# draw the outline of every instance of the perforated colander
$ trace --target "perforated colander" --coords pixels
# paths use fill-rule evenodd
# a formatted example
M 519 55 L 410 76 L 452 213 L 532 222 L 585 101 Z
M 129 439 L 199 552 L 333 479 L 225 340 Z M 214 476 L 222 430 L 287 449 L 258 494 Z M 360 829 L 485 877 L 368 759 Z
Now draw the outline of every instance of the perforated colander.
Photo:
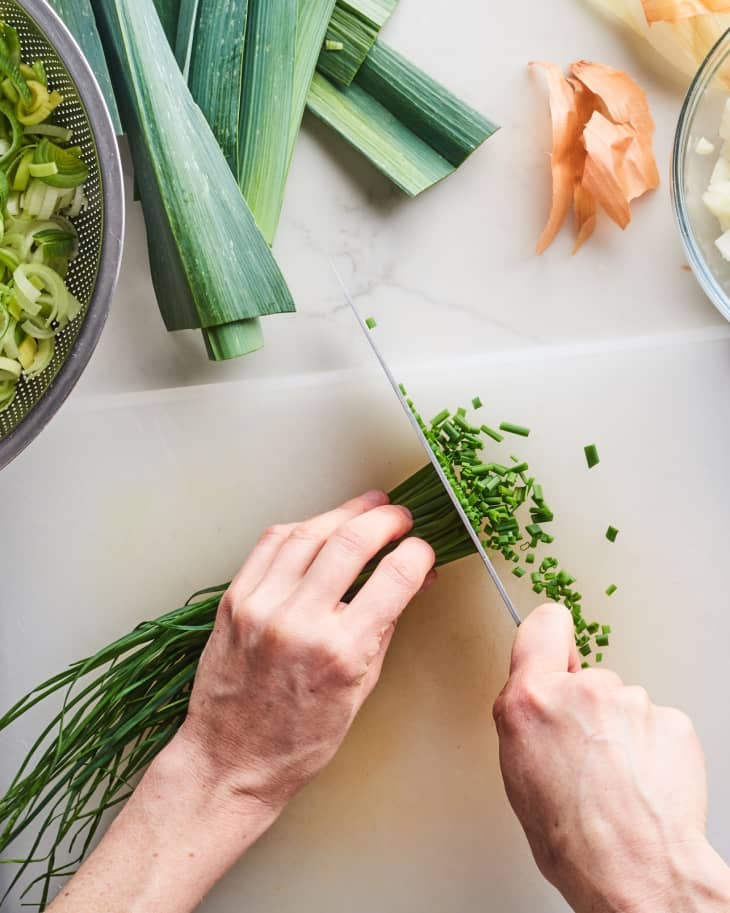
M 0 469 L 12 460 L 45 426 L 75 385 L 94 350 L 107 316 L 120 265 L 124 227 L 124 207 L 121 164 L 114 130 L 103 97 L 85 57 L 63 23 L 43 0 L 0 0 L 0 18 L 18 30 L 24 62 L 43 61 L 51 88 L 58 90 L 65 99 L 55 113 L 54 122 L 73 130 L 73 143 L 80 147 L 90 174 L 84 189 L 89 203 L 84 213 L 74 220 L 79 236 L 79 253 L 70 266 L 67 282 L 70 290 L 82 304 L 80 315 L 57 336 L 54 357 L 47 369 L 32 379 L 21 379 L 15 399 L 9 408 L 0 414 Z

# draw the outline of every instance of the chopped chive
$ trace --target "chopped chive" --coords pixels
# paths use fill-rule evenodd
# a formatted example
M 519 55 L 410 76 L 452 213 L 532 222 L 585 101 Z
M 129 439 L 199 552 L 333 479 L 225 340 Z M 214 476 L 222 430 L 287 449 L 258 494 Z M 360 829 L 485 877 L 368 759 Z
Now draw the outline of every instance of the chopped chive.
M 601 630 L 603 635 L 609 635 L 612 633 L 612 629 L 610 625 L 602 625 Z
M 520 578 L 524 576 L 526 572 L 523 568 L 519 567 L 515 567 L 512 572 L 514 576 Z
M 530 552 L 525 556 L 525 560 L 527 564 L 534 564 L 535 562 L 535 556 L 534 552 Z
M 368 317 L 365 321 L 367 327 L 371 330 L 375 329 L 377 326 L 377 321 L 372 317 Z
M 502 422 L 499 427 L 501 431 L 523 437 L 528 437 L 530 434 L 530 429 L 526 427 L 506 422 Z
M 342 51 L 344 48 L 344 43 L 336 40 L 326 39 L 325 42 L 325 50 L 330 51 Z
M 603 653 L 597 653 L 595 657 L 595 662 L 598 664 L 602 662 L 603 660 Z
M 579 648 L 579 651 L 583 657 L 590 655 L 593 650 L 588 642 Z
M 498 443 L 504 442 L 504 437 L 495 430 L 486 425 L 482 425 L 480 430 Z
M 534 487 L 533 496 L 533 500 L 538 503 L 544 502 L 543 490 L 542 485 L 536 484 Z
M 616 585 L 612 584 L 606 590 L 606 595 L 610 597 L 611 596 L 616 592 L 618 588 Z
M 440 412 L 432 419 L 430 423 L 432 427 L 436 427 L 446 421 L 450 416 L 449 410 L 445 409 Z
M 470 434 L 477 434 L 481 430 L 477 427 L 473 426 L 467 421 L 463 415 L 457 413 L 453 420 L 456 425 L 464 431 Z
M 472 405 L 475 410 L 482 408 L 483 404 L 479 396 L 477 396 L 472 399 Z
M 606 537 L 610 542 L 614 543 L 618 535 L 619 531 L 618 529 L 612 526 L 609 526 L 606 532 Z
M 601 647 L 605 647 L 609 646 L 609 637 L 605 635 L 598 635 L 595 640 L 597 646 Z
M 466 409 L 463 407 L 458 407 L 456 415 L 462 417 L 462 418 L 466 416 Z
M 585 446 L 584 451 L 587 463 L 589 469 L 592 469 L 600 463 L 600 459 L 598 453 L 595 443 L 590 445 Z
M 590 664 L 588 662 L 584 662 L 581 664 L 581 668 L 584 670 L 588 669 L 590 668 Z
M 443 424 L 442 429 L 448 437 L 452 442 L 458 441 L 460 436 L 454 425 L 447 421 Z
M 404 397 L 407 396 L 407 391 L 404 385 L 402 383 L 398 385 L 400 391 Z

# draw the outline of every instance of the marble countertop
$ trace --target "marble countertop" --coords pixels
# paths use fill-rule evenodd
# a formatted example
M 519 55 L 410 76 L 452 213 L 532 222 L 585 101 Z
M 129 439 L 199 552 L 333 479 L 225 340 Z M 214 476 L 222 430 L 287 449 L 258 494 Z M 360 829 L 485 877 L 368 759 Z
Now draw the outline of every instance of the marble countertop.
M 183 602 L 189 592 L 231 573 L 263 524 L 309 513 L 364 486 L 395 484 L 424 459 L 345 304 L 329 264 L 335 262 L 361 309 L 379 318 L 379 340 L 424 410 L 481 396 L 488 408 L 536 429 L 521 451 L 536 465 L 557 504 L 559 542 L 595 601 L 614 578 L 622 589 L 601 611 L 619 633 L 610 661 L 629 680 L 645 683 L 658 701 L 680 705 L 694 716 L 707 750 L 711 792 L 710 830 L 717 848 L 730 858 L 730 796 L 724 633 L 728 586 L 730 328 L 682 267 L 685 260 L 671 212 L 668 177 L 673 134 L 683 95 L 683 83 L 579 0 L 510 4 L 402 0 L 385 38 L 504 127 L 456 175 L 416 200 L 408 200 L 321 125 L 307 117 L 294 161 L 276 252 L 297 301 L 299 314 L 265 319 L 266 349 L 233 363 L 210 364 L 197 333 L 166 334 L 152 294 L 141 210 L 131 200 L 131 170 L 125 157 L 129 212 L 124 264 L 109 323 L 82 381 L 51 426 L 0 478 L 0 496 L 18 528 L 5 550 L 7 603 L 25 608 L 0 620 L 0 696 L 4 705 L 47 675 L 146 618 Z M 297 800 L 287 814 L 202 906 L 206 913 L 238 911 L 441 913 L 565 911 L 563 901 L 540 879 L 502 792 L 489 710 L 504 678 L 513 630 L 476 559 L 445 570 L 440 585 L 415 604 L 398 634 L 383 682 L 332 768 Z M 594 240 L 574 259 L 568 230 L 541 259 L 532 253 L 549 208 L 549 125 L 545 86 L 525 65 L 533 58 L 568 63 L 583 57 L 629 70 L 648 92 L 657 125 L 656 148 L 664 184 L 633 207 L 634 221 L 625 234 L 603 218 Z M 19 730 L 0 758 L 0 780 L 17 762 L 33 729 Z M 598 472 L 586 473 L 581 446 L 591 440 L 599 442 L 603 461 Z M 528 586 L 510 582 L 512 596 L 526 612 L 536 601 Z M 622 527 L 622 541 L 612 550 L 601 536 L 609 522 Z M 43 581 L 27 573 L 37 553 L 49 556 Z M 30 482 L 44 515 L 24 508 Z

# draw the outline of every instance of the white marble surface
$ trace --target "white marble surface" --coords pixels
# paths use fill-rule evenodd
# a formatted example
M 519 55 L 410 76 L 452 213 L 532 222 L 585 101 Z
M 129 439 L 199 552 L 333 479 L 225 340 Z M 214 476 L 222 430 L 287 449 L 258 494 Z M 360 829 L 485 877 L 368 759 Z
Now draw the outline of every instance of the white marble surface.
M 645 683 L 659 701 L 681 705 L 695 717 L 709 755 L 712 839 L 730 859 L 730 804 L 725 631 L 729 577 L 727 557 L 730 330 L 681 268 L 684 259 L 671 217 L 668 184 L 634 207 L 634 222 L 625 235 L 604 222 L 594 242 L 573 260 L 567 234 L 540 260 L 531 254 L 548 208 L 548 124 L 544 87 L 524 66 L 534 57 L 567 63 L 582 56 L 630 69 L 647 89 L 657 118 L 657 155 L 666 175 L 682 88 L 576 0 L 504 5 L 458 0 L 445 9 L 435 0 L 402 0 L 386 38 L 500 122 L 504 128 L 454 178 L 415 201 L 408 201 L 317 124 L 308 119 L 295 160 L 276 251 L 299 304 L 299 315 L 266 320 L 267 349 L 230 365 L 209 365 L 195 334 L 166 335 L 148 281 L 143 223 L 132 205 L 122 280 L 105 335 L 78 389 L 45 434 L 0 477 L 0 498 L 16 525 L 4 548 L 4 594 L 0 630 L 0 693 L 3 705 L 66 663 L 231 571 L 264 523 L 312 512 L 364 486 L 395 484 L 423 458 L 338 292 L 327 262 L 334 258 L 363 310 L 378 316 L 380 340 L 424 410 L 481 395 L 496 417 L 528 422 L 536 431 L 520 448 L 543 477 L 558 510 L 559 548 L 618 635 L 610 660 L 627 679 Z M 413 606 L 396 638 L 383 683 L 332 768 L 304 794 L 203 907 L 206 913 L 385 910 L 394 913 L 563 911 L 566 905 L 540 879 L 502 794 L 489 709 L 505 675 L 512 630 L 477 561 L 447 569 L 439 586 Z M 12 769 L 33 730 L 21 727 L 0 750 L 0 781 Z M 590 439 L 599 443 L 603 462 L 593 474 L 585 471 L 581 449 Z M 535 604 L 529 587 L 510 586 L 523 611 Z M 601 537 L 609 522 L 623 530 L 615 548 Z M 622 587 L 610 604 L 599 595 L 612 579 Z M 41 509 L 27 510 L 30 486 Z M 31 572 L 44 555 L 44 576 Z

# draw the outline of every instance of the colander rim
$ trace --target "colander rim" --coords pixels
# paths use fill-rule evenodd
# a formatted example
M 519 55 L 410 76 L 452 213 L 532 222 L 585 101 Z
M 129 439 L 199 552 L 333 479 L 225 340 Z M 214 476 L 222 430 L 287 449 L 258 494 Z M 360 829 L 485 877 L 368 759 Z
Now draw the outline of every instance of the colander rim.
M 125 226 L 125 209 L 121 160 L 114 127 L 100 87 L 86 58 L 66 26 L 45 0 L 14 0 L 35 24 L 66 67 L 88 118 L 96 146 L 102 194 L 103 218 L 101 253 L 95 285 L 79 332 L 58 373 L 40 399 L 13 431 L 0 441 L 0 469 L 4 468 L 30 444 L 52 419 L 78 382 L 98 342 L 107 319 L 120 270 Z

